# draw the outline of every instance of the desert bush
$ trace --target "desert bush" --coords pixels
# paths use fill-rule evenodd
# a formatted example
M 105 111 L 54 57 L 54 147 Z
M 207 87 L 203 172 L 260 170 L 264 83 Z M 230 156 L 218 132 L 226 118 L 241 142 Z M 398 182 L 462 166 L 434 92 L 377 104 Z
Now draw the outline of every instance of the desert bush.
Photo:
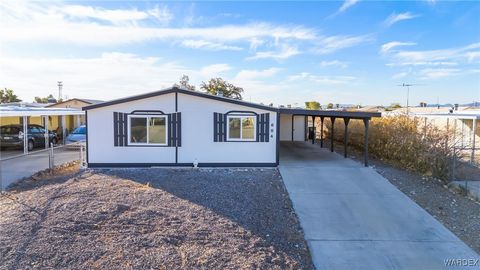
M 459 154 L 454 150 L 453 132 L 441 129 L 430 123 L 425 123 L 424 118 L 409 117 L 405 115 L 398 115 L 379 118 L 375 118 L 370 121 L 369 136 L 369 155 L 388 163 L 401 168 L 423 174 L 432 176 L 444 180 L 448 180 L 451 172 L 451 161 L 454 156 Z M 348 131 L 349 135 L 348 145 L 358 150 L 364 150 L 364 124 L 362 120 L 350 120 Z M 338 142 L 343 142 L 344 138 L 344 123 L 342 119 L 335 120 L 335 136 L 334 140 Z M 329 136 L 331 123 L 327 117 L 325 122 L 326 132 L 325 136 Z

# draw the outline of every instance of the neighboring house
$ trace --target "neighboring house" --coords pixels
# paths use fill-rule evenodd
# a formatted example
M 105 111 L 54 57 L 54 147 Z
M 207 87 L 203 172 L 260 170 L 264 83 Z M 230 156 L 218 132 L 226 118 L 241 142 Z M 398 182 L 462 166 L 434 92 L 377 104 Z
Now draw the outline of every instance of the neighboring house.
M 165 90 L 115 100 L 83 107 L 86 112 L 87 124 L 87 162 L 89 167 L 177 166 L 191 166 L 197 164 L 201 166 L 277 166 L 279 161 L 279 139 L 304 141 L 306 137 L 308 116 L 339 117 L 366 119 L 380 116 L 380 114 L 336 111 L 314 111 L 302 109 L 282 109 L 173 87 Z
M 48 105 L 47 108 L 61 108 L 76 109 L 80 110 L 84 107 L 90 105 L 98 104 L 103 102 L 105 101 L 99 100 L 89 99 L 77 98 L 74 98 Z M 72 116 L 66 116 L 65 121 L 65 125 L 68 131 L 69 132 L 70 132 L 77 127 L 81 125 L 84 125 L 86 121 L 84 115 L 81 115 L 80 117 L 76 119 Z
M 99 100 L 87 99 L 77 98 L 73 98 L 67 100 L 52 104 L 51 104 L 46 107 L 59 108 L 70 108 L 81 109 L 86 106 L 101 103 L 105 101 Z

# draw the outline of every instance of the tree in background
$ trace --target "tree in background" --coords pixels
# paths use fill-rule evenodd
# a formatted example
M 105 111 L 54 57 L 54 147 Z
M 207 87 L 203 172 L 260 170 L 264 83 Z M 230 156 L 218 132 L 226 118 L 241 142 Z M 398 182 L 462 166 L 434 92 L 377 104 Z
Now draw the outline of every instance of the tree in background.
M 402 106 L 398 103 L 392 103 L 390 106 L 391 109 L 395 109 L 402 108 Z
M 0 89 L 0 103 L 5 103 L 18 102 L 23 101 L 17 97 L 18 96 L 14 94 L 12 89 L 11 89 L 3 88 L 5 89 Z
M 328 109 L 333 109 L 334 106 L 333 103 L 328 103 L 327 108 Z
M 239 87 L 236 86 L 230 83 L 229 83 L 221 78 L 211 78 L 207 83 L 203 82 L 202 81 L 201 87 L 204 91 L 208 93 L 213 95 L 217 95 L 220 91 L 224 97 L 228 97 L 230 98 L 242 100 L 242 98 L 243 88 Z
M 188 90 L 194 91 L 196 90 L 194 85 L 189 84 L 189 76 L 185 75 L 182 75 L 178 84 L 174 84 L 175 87 L 177 87 Z
M 305 101 L 305 105 L 306 109 L 311 110 L 320 110 L 321 107 L 319 102 L 315 101 L 307 101 L 306 103 Z
M 55 103 L 57 102 L 53 95 L 51 93 L 49 96 L 41 98 L 42 97 L 36 97 L 34 98 L 34 102 L 39 103 Z

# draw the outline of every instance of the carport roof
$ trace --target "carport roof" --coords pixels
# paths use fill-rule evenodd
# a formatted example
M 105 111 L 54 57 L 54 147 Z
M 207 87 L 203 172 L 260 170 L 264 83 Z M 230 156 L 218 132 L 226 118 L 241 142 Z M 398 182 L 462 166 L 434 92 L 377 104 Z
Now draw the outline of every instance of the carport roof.
M 82 115 L 86 114 L 81 110 L 68 108 L 40 108 L 26 107 L 10 106 L 5 107 L 0 107 L 0 117 L 10 117 L 33 116 L 51 116 L 72 115 Z
M 363 112 L 359 111 L 353 112 L 349 111 L 329 110 L 311 110 L 295 108 L 296 109 L 286 108 L 279 108 L 279 112 L 282 114 L 301 115 L 308 116 L 331 117 L 345 118 L 358 119 L 369 119 L 373 117 L 381 117 L 381 113 L 373 112 Z

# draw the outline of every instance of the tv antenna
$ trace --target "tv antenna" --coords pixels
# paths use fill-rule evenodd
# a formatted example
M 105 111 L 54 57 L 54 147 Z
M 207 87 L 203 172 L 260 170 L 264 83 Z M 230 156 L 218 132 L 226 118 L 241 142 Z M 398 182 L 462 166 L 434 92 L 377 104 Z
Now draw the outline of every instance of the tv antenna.
M 58 81 L 57 83 L 58 87 L 58 99 L 59 103 L 61 99 L 62 101 L 62 91 L 63 85 L 62 81 Z
M 407 115 L 409 115 L 409 99 L 410 87 L 413 86 L 422 85 L 420 84 L 415 84 L 403 83 L 399 85 L 396 86 L 405 87 L 407 88 L 407 96 L 406 105 Z

